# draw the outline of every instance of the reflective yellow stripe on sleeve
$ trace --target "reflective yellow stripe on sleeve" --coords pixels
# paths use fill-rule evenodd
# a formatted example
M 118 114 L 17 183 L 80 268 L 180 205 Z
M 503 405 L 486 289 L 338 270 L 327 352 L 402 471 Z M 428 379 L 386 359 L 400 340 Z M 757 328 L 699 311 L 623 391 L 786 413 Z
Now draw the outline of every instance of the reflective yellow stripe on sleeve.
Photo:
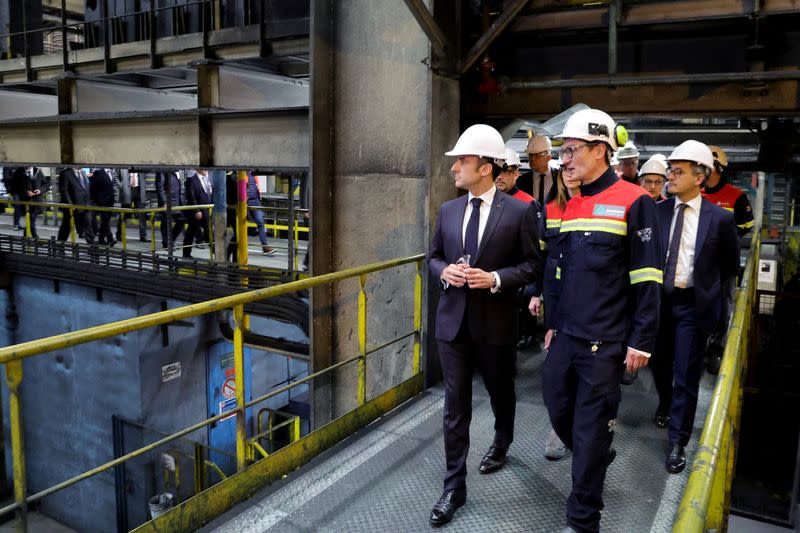
M 547 248 L 547 243 L 543 240 L 539 240 L 540 249 L 542 250 L 546 250 Z
M 748 228 L 752 228 L 754 225 L 754 220 L 752 220 L 743 224 L 739 224 L 738 227 L 744 229 Z
M 548 229 L 555 228 L 560 228 L 562 224 L 562 220 L 560 219 L 547 219 L 546 222 L 546 226 Z
M 587 218 L 579 218 L 572 220 L 564 221 L 561 226 L 560 232 L 579 231 L 600 231 L 625 236 L 627 233 L 627 222 L 607 219 Z
M 648 281 L 652 281 L 660 284 L 663 283 L 663 274 L 662 270 L 651 268 L 643 268 L 629 272 L 631 285 Z
M 561 271 L 560 267 L 556 267 L 555 278 L 556 279 L 560 280 L 561 278 Z
M 732 212 L 734 212 L 734 208 L 732 207 L 719 206 L 721 207 L 727 211 Z

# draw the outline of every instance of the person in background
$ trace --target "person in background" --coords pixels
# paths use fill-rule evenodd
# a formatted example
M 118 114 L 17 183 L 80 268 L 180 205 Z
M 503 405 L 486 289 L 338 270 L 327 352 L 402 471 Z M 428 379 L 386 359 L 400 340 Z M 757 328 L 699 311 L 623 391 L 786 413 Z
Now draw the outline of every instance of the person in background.
M 552 172 L 549 165 L 551 158 L 552 143 L 548 137 L 539 134 L 531 136 L 528 143 L 527 150 L 529 159 L 530 171 L 524 174 L 520 175 L 517 181 L 517 186 L 522 190 L 535 198 L 538 202 L 543 203 L 553 186 Z
M 662 154 L 653 154 L 641 168 L 640 173 L 640 184 L 656 202 L 667 199 L 663 192 L 667 176 L 667 168 L 666 157 Z
M 113 178 L 106 169 L 100 168 L 94 168 L 90 176 L 90 197 L 94 205 L 101 207 L 113 207 L 115 200 L 115 184 Z M 99 214 L 100 224 L 97 234 L 99 244 L 106 244 L 111 247 L 115 246 L 116 241 L 113 236 L 110 228 L 111 212 L 104 211 Z
M 193 212 L 188 212 L 187 226 L 184 239 L 183 258 L 190 258 L 194 241 L 199 244 L 209 243 L 209 222 L 207 209 L 199 209 Z M 188 174 L 186 182 L 186 195 L 187 205 L 205 205 L 213 203 L 212 186 L 206 169 L 199 169 Z
M 621 179 L 633 184 L 639 184 L 638 166 L 640 153 L 635 145 L 632 141 L 628 141 L 617 151 L 616 155 L 619 165 L 620 175 Z
M 528 311 L 535 316 L 539 316 L 544 300 L 544 324 L 546 331 L 543 349 L 548 352 L 554 332 L 554 319 L 558 306 L 558 286 L 560 282 L 560 269 L 559 265 L 560 253 L 558 243 L 563 213 L 569 200 L 580 195 L 580 183 L 576 178 L 574 165 L 556 171 L 556 183 L 555 194 L 547 199 L 547 203 L 544 207 L 539 222 L 540 245 L 544 259 L 544 266 L 541 278 L 534 284 L 534 289 L 528 304 Z M 566 447 L 552 427 L 545 443 L 544 457 L 552 461 L 562 459 L 566 453 Z
M 28 201 L 40 203 L 44 201 L 44 196 L 51 186 L 51 182 L 49 177 L 45 176 L 41 169 L 36 167 L 29 167 L 25 169 L 26 175 L 26 188 L 25 193 Z M 38 238 L 36 227 L 36 219 L 43 210 L 40 206 L 29 206 L 30 232 L 32 237 L 36 239 Z
M 185 194 L 181 176 L 177 172 L 170 170 L 156 173 L 156 188 L 158 207 L 176 207 L 186 205 Z M 182 211 L 170 211 L 168 216 L 168 211 L 161 212 L 161 230 L 162 244 L 163 248 L 168 248 L 171 243 L 175 243 L 177 238 L 184 229 L 184 216 Z M 169 229 L 169 219 L 171 219 L 173 226 L 171 232 Z
M 264 223 L 264 211 L 252 208 L 247 210 L 249 218 L 256 224 L 260 241 L 262 246 L 262 252 L 266 255 L 275 255 L 277 251 L 274 247 L 268 245 Z M 247 203 L 248 207 L 261 207 L 261 197 L 257 182 L 257 178 L 252 172 L 248 173 L 247 192 Z
M 77 206 L 88 206 L 90 202 L 89 180 L 81 169 L 66 167 L 60 171 L 58 180 L 61 203 L 66 203 Z M 89 245 L 94 243 L 94 234 L 88 210 L 73 209 L 75 229 L 78 235 L 83 237 Z M 63 242 L 70 238 L 72 218 L 70 209 L 62 208 L 62 222 L 56 239 Z

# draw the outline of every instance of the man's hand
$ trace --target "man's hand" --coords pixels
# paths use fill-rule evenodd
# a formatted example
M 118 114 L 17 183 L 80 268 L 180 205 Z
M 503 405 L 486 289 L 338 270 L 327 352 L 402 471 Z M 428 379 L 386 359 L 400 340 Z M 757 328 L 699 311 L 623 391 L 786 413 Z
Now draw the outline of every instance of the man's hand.
M 632 373 L 648 365 L 649 359 L 648 357 L 642 355 L 638 352 L 629 347 L 627 351 L 625 362 L 626 368 L 629 373 Z
M 201 211 L 197 211 L 195 214 L 195 219 L 198 220 L 202 220 L 202 216 L 203 216 Z
M 26 193 L 28 197 L 31 197 L 35 195 L 34 191 L 27 190 Z
M 481 269 L 473 268 L 468 268 L 465 270 L 467 283 L 470 289 L 489 289 L 493 286 L 494 278 L 492 274 Z
M 538 316 L 541 308 L 541 297 L 533 296 L 529 303 L 528 308 L 532 316 Z
M 545 351 L 549 351 L 550 344 L 552 340 L 554 334 L 554 330 L 552 329 L 548 329 L 545 335 L 544 339 L 544 343 L 543 347 Z
M 441 280 L 455 287 L 463 287 L 466 282 L 466 276 L 465 271 L 467 267 L 466 265 L 462 265 L 450 264 L 443 270 Z

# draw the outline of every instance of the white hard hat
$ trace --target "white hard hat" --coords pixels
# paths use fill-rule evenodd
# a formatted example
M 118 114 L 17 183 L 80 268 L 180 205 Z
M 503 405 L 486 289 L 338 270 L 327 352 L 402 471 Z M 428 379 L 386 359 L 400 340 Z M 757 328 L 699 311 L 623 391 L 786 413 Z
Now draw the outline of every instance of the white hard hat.
M 527 147 L 527 153 L 537 154 L 543 152 L 552 150 L 552 144 L 550 140 L 547 136 L 539 135 L 535 135 L 529 139 Z
M 608 114 L 600 110 L 590 108 L 577 111 L 567 120 L 563 132 L 555 137 L 559 139 L 566 139 L 570 138 L 579 139 L 589 142 L 606 142 L 615 152 L 620 144 L 624 144 L 627 140 L 627 131 L 616 123 Z
M 619 165 L 619 161 L 615 152 L 611 157 L 609 162 L 610 166 L 617 166 Z
M 639 176 L 643 176 L 646 174 L 655 174 L 660 175 L 666 178 L 667 176 L 666 168 L 667 168 L 665 155 L 659 154 L 654 154 L 642 166 L 639 172 Z
M 630 158 L 639 157 L 640 154 L 637 148 L 632 141 L 627 141 L 624 146 L 620 147 L 617 153 L 617 159 L 625 159 Z
M 472 155 L 496 159 L 495 163 L 501 164 L 506 156 L 505 144 L 499 132 L 492 127 L 484 124 L 476 124 L 468 128 L 462 133 L 453 149 L 444 154 L 448 156 L 457 156 Z
M 521 161 L 519 155 L 514 149 L 506 147 L 505 152 L 505 161 L 507 166 L 521 166 Z
M 704 166 L 713 171 L 714 161 L 713 155 L 707 145 L 695 140 L 687 140 L 675 148 L 672 153 L 668 158 L 668 161 L 690 161 Z

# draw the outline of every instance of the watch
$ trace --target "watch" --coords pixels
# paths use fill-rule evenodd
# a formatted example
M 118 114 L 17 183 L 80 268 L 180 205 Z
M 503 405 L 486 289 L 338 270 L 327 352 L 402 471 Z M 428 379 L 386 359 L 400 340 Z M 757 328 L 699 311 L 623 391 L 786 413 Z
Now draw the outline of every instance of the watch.
M 491 290 L 495 290 L 497 287 L 497 277 L 493 272 L 492 275 L 492 279 Z

